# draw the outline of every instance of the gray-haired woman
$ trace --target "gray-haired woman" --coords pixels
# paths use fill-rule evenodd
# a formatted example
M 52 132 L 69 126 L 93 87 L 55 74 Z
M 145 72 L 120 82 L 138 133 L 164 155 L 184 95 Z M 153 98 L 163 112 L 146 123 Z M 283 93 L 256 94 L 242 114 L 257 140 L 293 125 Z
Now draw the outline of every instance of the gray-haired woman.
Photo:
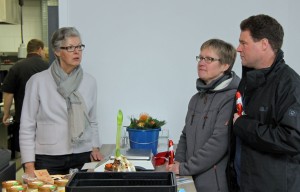
M 26 90 L 21 117 L 20 134 L 21 157 L 26 173 L 33 176 L 35 169 L 47 169 L 50 174 L 67 174 L 70 168 L 81 168 L 83 164 L 92 160 L 99 160 L 103 159 L 103 155 L 99 152 L 100 143 L 98 133 L 98 127 L 96 110 L 97 96 L 97 89 L 96 80 L 90 75 L 84 72 L 80 66 L 82 58 L 82 52 L 85 47 L 81 40 L 79 32 L 74 27 L 65 27 L 57 30 L 52 37 L 51 44 L 56 57 L 55 61 L 51 64 L 50 68 L 31 77 L 26 86 Z

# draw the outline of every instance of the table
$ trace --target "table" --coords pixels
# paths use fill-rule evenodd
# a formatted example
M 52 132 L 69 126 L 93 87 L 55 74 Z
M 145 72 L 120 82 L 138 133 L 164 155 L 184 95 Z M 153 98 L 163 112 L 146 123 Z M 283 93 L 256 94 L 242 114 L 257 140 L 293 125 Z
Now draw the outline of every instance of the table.
M 110 156 L 115 149 L 115 144 L 103 144 L 101 148 L 100 149 L 101 153 L 106 157 Z M 193 182 L 189 182 L 189 183 L 178 184 L 177 188 L 179 189 L 181 188 L 185 189 L 186 192 L 196 192 L 196 190 Z M 157 166 L 155 167 L 155 171 L 165 171 L 165 165 L 160 165 L 162 166 Z M 184 178 L 189 179 L 187 180 L 192 181 L 192 178 L 190 176 L 186 176 L 182 178 Z M 177 147 L 175 146 L 174 146 L 175 148 Z
M 14 161 L 10 161 L 8 166 L 7 166 L 0 171 L 0 186 L 2 189 L 2 182 L 4 181 L 11 180 L 15 180 L 16 178 L 16 165 Z

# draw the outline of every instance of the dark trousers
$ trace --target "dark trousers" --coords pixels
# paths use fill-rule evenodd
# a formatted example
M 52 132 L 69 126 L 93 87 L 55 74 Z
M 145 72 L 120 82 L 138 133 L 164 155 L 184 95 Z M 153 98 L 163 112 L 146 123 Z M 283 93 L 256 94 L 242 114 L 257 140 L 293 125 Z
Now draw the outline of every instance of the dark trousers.
M 36 170 L 43 169 L 47 169 L 50 175 L 57 174 L 68 174 L 70 169 L 78 168 L 79 172 L 84 164 L 85 163 L 90 162 L 90 153 L 92 152 L 87 152 L 83 153 L 73 154 L 63 155 L 59 155 L 55 156 L 49 155 L 36 155 L 35 168 Z
M 9 149 L 10 149 L 12 153 L 11 154 L 11 158 L 14 159 L 15 157 L 15 152 L 18 151 L 19 153 L 20 149 L 19 142 L 19 137 L 20 123 L 18 122 L 14 122 L 14 123 L 10 125 L 7 127 L 8 131 L 8 134 L 12 136 L 10 141 L 10 145 Z

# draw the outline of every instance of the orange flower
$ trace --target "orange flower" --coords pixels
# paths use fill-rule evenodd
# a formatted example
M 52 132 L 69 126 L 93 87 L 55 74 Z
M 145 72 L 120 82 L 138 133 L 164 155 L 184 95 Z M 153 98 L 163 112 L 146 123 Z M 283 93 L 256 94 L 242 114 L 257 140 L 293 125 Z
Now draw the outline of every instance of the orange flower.
M 126 127 L 129 127 L 127 128 L 142 129 L 152 129 L 159 128 L 167 123 L 164 121 L 160 121 L 156 119 L 151 117 L 149 114 L 145 113 L 141 113 L 139 117 L 139 119 L 137 119 L 132 116 L 130 119 L 130 125 Z
M 147 120 L 149 117 L 150 116 L 146 113 L 141 113 L 139 119 L 139 121 L 145 121 L 143 122 L 147 121 Z

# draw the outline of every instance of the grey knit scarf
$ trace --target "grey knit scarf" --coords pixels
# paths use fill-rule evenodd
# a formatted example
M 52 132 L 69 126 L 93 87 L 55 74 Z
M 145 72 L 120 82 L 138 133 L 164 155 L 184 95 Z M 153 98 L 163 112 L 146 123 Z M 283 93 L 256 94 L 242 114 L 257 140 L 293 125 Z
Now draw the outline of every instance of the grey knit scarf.
M 60 65 L 57 59 L 51 64 L 51 72 L 54 79 L 57 85 L 57 90 L 63 97 L 66 101 L 68 113 L 68 127 L 71 133 L 71 143 L 77 143 L 81 142 L 81 137 L 83 134 L 84 129 L 88 126 L 89 121 L 86 108 L 85 103 L 81 95 L 77 90 L 82 80 L 83 76 L 83 71 L 80 65 L 72 71 L 69 75 L 63 71 Z
M 224 81 L 230 78 L 232 76 L 229 74 L 225 74 L 220 77 L 214 80 L 209 84 L 207 86 L 204 81 L 199 78 L 197 79 L 196 83 L 196 87 L 199 93 L 206 93 L 212 91 L 214 89 L 220 84 Z

